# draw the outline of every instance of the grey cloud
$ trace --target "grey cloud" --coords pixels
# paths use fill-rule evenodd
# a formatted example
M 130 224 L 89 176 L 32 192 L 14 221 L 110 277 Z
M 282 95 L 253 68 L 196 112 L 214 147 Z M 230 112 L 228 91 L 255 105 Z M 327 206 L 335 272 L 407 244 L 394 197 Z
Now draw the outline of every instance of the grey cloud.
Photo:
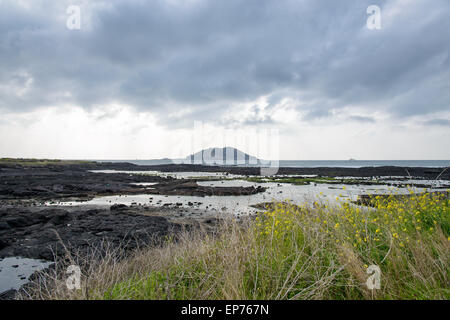
M 326 110 L 322 108 L 317 108 L 319 109 L 312 110 L 307 112 L 302 118 L 304 120 L 308 121 L 313 120 L 317 120 L 327 118 L 332 116 L 332 113 L 328 110 Z
M 366 9 L 374 1 L 260 0 L 243 0 L 178 2 L 158 0 L 153 1 L 99 0 L 89 5 L 83 2 L 82 13 L 89 11 L 90 27 L 79 31 L 70 31 L 65 28 L 65 9 L 71 1 L 34 0 L 27 10 L 12 0 L 0 3 L 0 109 L 20 111 L 52 105 L 74 103 L 86 108 L 117 102 L 155 113 L 161 122 L 170 127 L 192 126 L 192 120 L 220 121 L 228 107 L 237 102 L 250 102 L 262 96 L 269 96 L 269 109 L 273 109 L 285 97 L 299 100 L 299 110 L 306 112 L 305 120 L 334 115 L 330 112 L 353 104 L 372 110 L 382 109 L 396 118 L 448 110 L 450 98 L 450 39 L 441 32 L 450 29 L 450 4 L 447 0 L 415 1 L 390 24 L 378 32 L 365 29 Z M 255 112 L 255 117 L 242 122 L 249 125 L 273 122 L 269 116 L 262 117 Z M 379 1 L 382 11 L 393 2 Z M 185 110 L 191 111 L 179 117 L 169 116 Z
M 354 116 L 350 116 L 347 118 L 351 121 L 363 122 L 368 123 L 373 123 L 377 121 L 372 117 L 366 116 L 362 116 L 352 115 Z
M 446 119 L 431 119 L 433 120 L 424 121 L 423 124 L 429 126 L 439 126 L 450 127 L 450 120 Z

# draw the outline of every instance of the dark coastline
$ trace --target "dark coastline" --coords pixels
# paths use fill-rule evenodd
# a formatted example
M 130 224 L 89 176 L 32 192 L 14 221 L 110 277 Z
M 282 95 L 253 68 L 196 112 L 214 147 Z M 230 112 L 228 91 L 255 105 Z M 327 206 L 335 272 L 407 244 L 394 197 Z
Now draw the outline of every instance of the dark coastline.
M 364 167 L 358 168 L 340 167 L 312 167 L 308 168 L 304 167 L 300 168 L 290 167 L 280 167 L 277 172 L 278 175 L 314 175 L 334 177 L 369 177 L 392 176 L 409 176 L 426 179 L 435 179 L 441 174 L 440 179 L 445 180 L 450 180 L 450 171 L 447 170 L 443 173 L 444 168 L 414 167 L 378 166 L 380 167 Z M 201 165 L 179 164 L 144 166 L 137 166 L 123 163 L 125 164 L 117 164 L 129 170 L 155 170 L 163 172 L 181 172 L 185 171 L 196 172 L 226 172 L 230 174 L 249 175 L 260 175 L 261 168 L 255 167 L 227 166 L 207 166 Z

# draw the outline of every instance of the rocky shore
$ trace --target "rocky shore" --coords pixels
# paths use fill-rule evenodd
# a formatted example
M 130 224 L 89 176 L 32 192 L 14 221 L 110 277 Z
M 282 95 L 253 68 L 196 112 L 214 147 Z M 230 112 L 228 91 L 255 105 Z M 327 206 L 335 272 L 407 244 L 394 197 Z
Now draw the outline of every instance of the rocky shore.
M 263 192 L 265 188 L 243 187 L 207 187 L 199 186 L 194 179 L 177 179 L 170 177 L 163 177 L 156 175 L 134 175 L 122 173 L 98 173 L 90 172 L 91 167 L 83 168 L 78 166 L 38 167 L 0 167 L 0 200 L 33 200 L 37 202 L 56 200 L 87 200 L 99 196 L 118 195 L 151 194 L 206 196 L 216 195 L 220 196 L 229 195 L 246 195 Z M 143 185 L 136 185 L 136 183 L 154 183 L 155 185 L 150 189 Z M 96 169 L 110 168 L 107 164 L 105 167 L 97 167 Z
M 65 207 L 17 206 L 5 205 L 0 207 L 0 259 L 8 257 L 22 257 L 41 260 L 61 262 L 67 260 L 68 256 L 84 259 L 89 257 L 95 252 L 97 257 L 102 254 L 102 250 L 117 250 L 125 256 L 131 253 L 137 248 L 161 244 L 169 236 L 174 236 L 181 231 L 200 227 L 212 231 L 218 220 L 217 217 L 208 215 L 208 213 L 193 209 L 187 210 L 175 207 L 167 208 L 160 208 L 137 206 L 114 205 L 108 208 L 104 207 L 93 208 L 81 206 L 69 208 Z M 0 291 L 0 299 L 14 299 L 17 290 Z
M 102 173 L 90 172 L 94 170 L 149 171 L 172 172 L 205 172 L 243 175 L 244 176 L 257 176 L 261 173 L 259 168 L 252 167 L 184 165 L 171 165 L 139 166 L 128 163 L 89 163 L 36 166 L 28 165 L 23 167 L 20 163 L 4 164 L 0 163 L 0 200 L 28 199 L 37 201 L 62 200 L 87 200 L 98 196 L 145 194 L 187 195 L 203 196 L 220 195 L 245 195 L 263 192 L 264 188 L 244 187 L 204 187 L 197 184 L 195 179 L 176 179 L 170 176 L 164 177 L 157 175 L 135 175 L 123 173 Z M 313 175 L 331 177 L 372 177 L 411 176 L 418 179 L 433 179 L 450 180 L 450 170 L 445 171 L 441 168 L 368 167 L 361 168 L 279 168 L 278 175 Z M 134 183 L 154 183 L 151 189 Z
M 58 208 L 49 208 L 38 210 L 33 210 L 20 208 L 0 208 L 0 258 L 12 256 L 17 256 L 52 261 L 56 258 L 66 254 L 66 250 L 82 253 L 90 247 L 99 245 L 104 240 L 111 244 L 123 247 L 124 250 L 130 250 L 149 243 L 181 229 L 181 224 L 169 222 L 166 218 L 159 216 L 148 216 L 140 214 L 126 208 L 100 209 L 83 210 L 79 209 L 66 210 Z

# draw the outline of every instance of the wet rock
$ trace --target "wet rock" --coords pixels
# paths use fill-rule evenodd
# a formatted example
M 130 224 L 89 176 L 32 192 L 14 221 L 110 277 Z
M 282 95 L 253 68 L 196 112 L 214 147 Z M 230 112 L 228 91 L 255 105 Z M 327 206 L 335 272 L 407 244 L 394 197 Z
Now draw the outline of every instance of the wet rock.
M 50 223 L 54 225 L 58 225 L 62 224 L 68 220 L 68 213 L 66 212 L 56 212 L 58 213 L 54 213 L 54 216 L 49 220 L 49 224 Z
M 8 246 L 7 242 L 4 240 L 0 240 L 0 250 L 1 250 L 6 247 Z
M 7 232 L 0 232 L 0 257 L 18 256 L 48 260 L 52 260 L 56 257 L 66 255 L 66 250 L 77 252 L 84 252 L 90 246 L 100 246 L 105 239 L 114 244 L 123 245 L 125 250 L 130 250 L 138 246 L 145 246 L 161 239 L 170 232 L 175 232 L 180 229 L 179 225 L 169 222 L 166 218 L 157 216 L 146 216 L 134 213 L 127 210 L 123 212 L 115 210 L 113 215 L 109 210 L 103 209 L 72 211 L 45 209 L 37 212 L 25 212 L 31 220 L 40 222 L 26 227 L 22 222 L 20 227 L 12 228 Z M 5 209 L 0 209 L 0 213 L 8 220 L 15 213 Z
M 9 226 L 13 228 L 20 227 L 24 227 L 28 225 L 29 225 L 29 221 L 26 221 L 28 220 L 21 216 L 14 217 L 13 215 L 13 217 L 9 217 L 4 220 Z
M 129 208 L 126 205 L 122 204 L 115 204 L 110 207 L 110 211 L 116 211 L 125 210 Z
M 7 223 L 4 221 L 0 221 L 0 231 L 5 230 L 11 229 L 11 226 Z
M 0 293 L 0 300 L 14 300 L 16 295 L 17 291 L 13 289 L 11 289 L 4 292 Z
M 166 196 L 171 195 L 197 196 L 201 197 L 210 196 L 221 196 L 244 195 L 249 195 L 254 194 L 265 191 L 265 188 L 260 186 L 256 187 L 221 187 L 201 186 L 196 183 L 196 181 L 186 181 L 182 179 L 178 179 L 173 181 L 169 181 L 165 183 L 162 183 L 153 189 L 148 191 L 153 194 L 157 194 Z

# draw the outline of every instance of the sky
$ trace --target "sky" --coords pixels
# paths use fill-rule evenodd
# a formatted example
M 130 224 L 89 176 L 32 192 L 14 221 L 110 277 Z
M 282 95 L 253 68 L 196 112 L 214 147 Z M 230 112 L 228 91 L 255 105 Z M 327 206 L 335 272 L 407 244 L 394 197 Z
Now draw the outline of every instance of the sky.
M 369 159 L 450 159 L 450 0 L 436 0 L 181 0 L 0 0 L 0 157 L 22 157 L 76 159 L 147 159 L 184 157 L 200 148 L 232 146 L 263 158 L 310 160 Z M 380 7 L 379 28 L 369 28 L 367 23 L 376 13 L 366 11 L 371 4 Z

